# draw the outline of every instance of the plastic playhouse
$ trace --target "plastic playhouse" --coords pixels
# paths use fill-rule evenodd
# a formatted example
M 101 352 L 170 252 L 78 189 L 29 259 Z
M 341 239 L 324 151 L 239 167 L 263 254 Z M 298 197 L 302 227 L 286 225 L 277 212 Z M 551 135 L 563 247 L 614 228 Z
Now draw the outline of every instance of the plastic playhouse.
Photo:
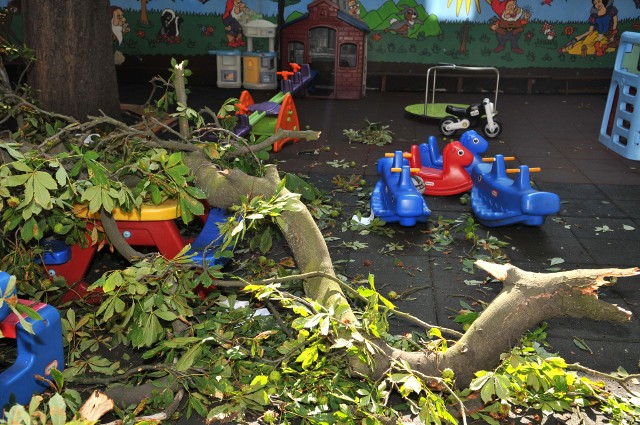
M 521 223 L 531 226 L 539 226 L 543 224 L 547 215 L 558 213 L 560 206 L 560 199 L 555 193 L 537 191 L 531 187 L 529 166 L 521 165 L 517 171 L 517 176 L 514 180 L 507 176 L 503 155 L 496 155 L 495 160 L 492 164 L 483 164 L 476 166 L 472 172 L 473 186 L 471 190 L 471 204 L 473 212 L 480 223 L 488 227 L 497 227 L 517 223 Z
M 613 74 L 599 136 L 599 141 L 607 147 L 625 158 L 633 160 L 640 160 L 640 70 L 639 66 L 640 60 L 640 33 L 624 32 L 622 35 L 615 62 Z
M 435 196 L 444 196 L 453 195 L 468 191 L 473 185 L 471 178 L 465 167 L 469 166 L 474 160 L 474 155 L 459 142 L 455 141 L 446 145 L 443 150 L 442 157 L 442 168 L 424 167 L 422 162 L 420 148 L 418 145 L 412 145 L 410 161 L 411 167 L 417 169 L 417 174 L 424 182 L 424 194 Z
M 61 321 L 58 311 L 52 306 L 43 303 L 26 300 L 18 299 L 19 303 L 28 306 L 39 314 L 42 320 L 36 320 L 30 317 L 24 316 L 24 320 L 32 326 L 33 333 L 26 332 L 17 315 L 11 311 L 6 302 L 0 308 L 0 330 L 5 338 L 16 339 L 17 355 L 15 362 L 0 373 L 0 408 L 8 404 L 13 396 L 16 402 L 27 406 L 34 393 L 41 393 L 48 388 L 46 382 L 36 376 L 51 379 L 51 369 L 64 370 L 64 356 Z M 6 295 L 15 296 L 15 287 L 7 294 L 7 289 L 10 284 L 11 276 L 3 270 L 0 274 L 0 292 Z
M 201 230 L 193 242 L 182 235 L 175 220 L 181 216 L 176 200 L 169 200 L 157 205 L 144 204 L 140 210 L 126 213 L 117 209 L 111 212 L 119 230 L 130 245 L 154 247 L 160 254 L 169 259 L 175 257 L 187 244 L 191 243 L 191 249 L 184 255 L 192 255 L 192 261 L 198 264 L 210 266 L 221 264 L 223 260 L 215 257 L 215 248 L 220 245 L 218 224 L 227 219 L 224 210 L 215 208 L 209 210 Z M 83 247 L 78 244 L 70 246 L 60 240 L 46 240 L 45 245 L 46 252 L 43 259 L 44 264 L 51 277 L 63 276 L 71 289 L 62 297 L 63 302 L 87 296 L 88 283 L 84 280 L 98 249 L 97 245 L 92 244 L 87 234 L 87 246 Z M 75 214 L 88 220 L 98 221 L 99 217 L 89 213 L 86 206 L 75 207 Z M 93 225 L 88 222 L 88 228 Z
M 416 188 L 411 177 L 411 172 L 416 170 L 411 170 L 406 159 L 407 154 L 403 155 L 402 151 L 395 151 L 390 157 L 386 156 L 378 161 L 377 169 L 380 179 L 376 184 L 371 197 L 370 203 L 373 215 L 378 217 L 386 222 L 397 222 L 402 226 L 412 226 L 419 222 L 426 222 L 431 213 L 422 195 Z

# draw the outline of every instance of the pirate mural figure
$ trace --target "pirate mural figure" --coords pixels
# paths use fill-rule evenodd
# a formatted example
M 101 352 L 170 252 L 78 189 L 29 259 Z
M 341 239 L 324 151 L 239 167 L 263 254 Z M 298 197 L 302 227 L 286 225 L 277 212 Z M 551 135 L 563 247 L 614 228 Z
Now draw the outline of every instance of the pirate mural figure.
M 223 14 L 222 19 L 228 42 L 228 47 L 237 47 L 244 46 L 247 44 L 243 39 L 243 32 L 241 23 L 242 17 L 246 7 L 244 3 L 240 0 L 227 0 L 224 14 Z
M 504 50 L 507 42 L 511 42 L 511 52 L 518 54 L 524 54 L 523 50 L 519 48 L 518 41 L 531 15 L 529 12 L 525 11 L 519 7 L 516 0 L 491 0 L 491 7 L 498 17 L 498 20 L 493 23 L 491 28 L 496 34 L 498 45 L 494 50 L 495 54 Z

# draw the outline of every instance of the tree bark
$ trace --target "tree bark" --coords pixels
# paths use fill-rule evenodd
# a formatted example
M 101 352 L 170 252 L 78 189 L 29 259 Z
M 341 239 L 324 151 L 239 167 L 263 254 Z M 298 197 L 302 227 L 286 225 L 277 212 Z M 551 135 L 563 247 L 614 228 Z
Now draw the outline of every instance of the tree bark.
M 28 78 L 43 109 L 74 117 L 80 121 L 87 121 L 87 115 L 99 115 L 101 111 L 114 118 L 120 118 L 118 86 L 113 56 L 109 6 L 109 0 L 23 0 L 23 9 L 25 40 L 26 45 L 35 50 L 36 62 Z

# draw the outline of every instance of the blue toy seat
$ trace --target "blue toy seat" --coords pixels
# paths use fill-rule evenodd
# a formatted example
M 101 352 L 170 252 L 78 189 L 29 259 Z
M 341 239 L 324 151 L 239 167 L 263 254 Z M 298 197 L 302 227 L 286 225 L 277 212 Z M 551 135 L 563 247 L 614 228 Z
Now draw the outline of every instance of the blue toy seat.
M 473 185 L 470 196 L 472 209 L 479 222 L 488 227 L 495 227 L 521 223 L 531 226 L 539 226 L 543 224 L 547 215 L 558 213 L 560 206 L 560 198 L 554 193 L 537 191 L 531 187 L 529 167 L 521 164 L 517 178 L 513 180 L 507 177 L 503 155 L 496 155 L 494 164 L 480 164 L 475 167 L 472 173 Z
M 393 158 L 381 158 L 378 162 L 378 172 L 381 178 L 376 184 L 371 197 L 370 204 L 373 214 L 386 222 L 397 222 L 403 226 L 412 226 L 419 222 L 427 222 L 430 212 L 422 195 L 416 188 L 412 180 L 408 161 L 404 159 L 402 151 L 396 151 Z M 392 172 L 392 168 L 402 170 L 399 172 Z
M 49 387 L 46 383 L 36 378 L 36 374 L 50 380 L 51 380 L 51 370 L 55 368 L 61 371 L 64 369 L 64 357 L 61 320 L 58 311 L 52 306 L 42 303 L 25 300 L 19 300 L 20 303 L 29 306 L 41 316 L 42 320 L 35 320 L 29 317 L 24 319 L 32 325 L 33 334 L 28 332 L 21 325 L 17 316 L 11 312 L 0 323 L 0 330 L 5 338 L 16 338 L 18 355 L 14 364 L 0 373 L 0 409 L 9 403 L 13 394 L 17 403 L 27 405 L 31 399 L 34 393 L 41 393 Z M 3 294 L 9 281 L 9 275 L 5 272 L 0 272 L 0 289 Z
M 226 220 L 227 216 L 223 209 L 216 208 L 212 208 L 209 212 L 205 223 L 200 233 L 191 244 L 191 249 L 184 255 L 193 255 L 192 261 L 202 266 L 206 265 L 210 267 L 214 265 L 222 264 L 226 263 L 226 259 L 215 258 L 215 253 L 216 249 L 222 242 L 218 225 Z
M 65 242 L 61 240 L 53 239 L 49 239 L 44 242 L 43 247 L 45 250 L 43 257 L 44 264 L 51 265 L 58 265 L 67 263 L 71 258 L 71 247 Z

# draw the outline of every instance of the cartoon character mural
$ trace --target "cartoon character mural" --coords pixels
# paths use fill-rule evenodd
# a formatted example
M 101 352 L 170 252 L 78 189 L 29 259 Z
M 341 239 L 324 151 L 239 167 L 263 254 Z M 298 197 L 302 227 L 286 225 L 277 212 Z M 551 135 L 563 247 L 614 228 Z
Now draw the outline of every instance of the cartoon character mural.
M 391 63 L 429 65 L 442 62 L 473 66 L 495 66 L 503 68 L 524 69 L 530 67 L 610 70 L 613 64 L 619 37 L 625 31 L 640 32 L 640 0 L 366 0 L 335 0 L 344 13 L 357 17 L 371 29 L 366 55 L 368 63 Z M 192 56 L 207 55 L 211 50 L 236 49 L 244 50 L 248 44 L 245 25 L 259 16 L 251 9 L 260 12 L 260 18 L 276 23 L 278 18 L 278 2 L 261 0 L 112 0 L 109 15 L 112 26 L 113 53 L 120 63 L 125 57 L 143 57 L 149 55 L 168 55 Z M 3 39 L 21 43 L 23 38 L 23 19 L 18 0 L 0 0 L 0 35 Z M 312 0 L 285 1 L 284 19 L 288 22 L 302 18 Z M 256 52 L 264 47 L 254 40 Z M 367 69 L 375 70 L 375 64 Z
M 124 15 L 124 12 L 122 8 L 117 6 L 111 6 L 111 20 L 112 38 L 114 45 L 114 63 L 118 65 L 122 64 L 125 60 L 124 54 L 119 49 L 119 47 L 122 43 L 125 35 L 130 32 L 131 28 L 130 28 Z
M 505 49 L 507 43 L 510 43 L 512 52 L 518 54 L 524 54 L 523 50 L 518 46 L 518 41 L 523 31 L 531 16 L 530 12 L 526 11 L 519 7 L 516 0 L 491 0 L 491 6 L 498 18 L 492 25 L 491 28 L 495 33 L 499 45 L 494 49 L 494 53 L 498 53 Z
M 242 0 L 227 0 L 224 14 L 223 14 L 222 19 L 228 42 L 228 47 L 237 47 L 246 46 L 246 43 L 243 39 L 243 30 L 240 22 L 246 6 Z
M 618 15 L 618 10 L 613 4 L 615 0 L 592 0 L 592 7 L 590 11 L 589 22 L 590 26 L 586 32 L 575 37 L 565 46 L 559 49 L 560 53 L 565 53 L 573 55 L 579 55 L 583 57 L 590 55 L 602 56 L 606 53 L 615 51 L 619 42 L 617 35 Z
M 384 32 L 393 32 L 403 37 L 408 37 L 408 32 L 417 24 L 422 24 L 423 22 L 417 19 L 418 15 L 416 9 L 408 6 L 404 6 L 400 13 L 402 15 L 403 19 L 392 18 L 389 23 L 389 27 L 384 30 Z
M 358 1 L 356 0 L 348 0 L 348 10 L 350 15 L 359 18 L 360 16 L 360 5 Z
M 19 43 L 20 39 L 15 33 L 12 28 L 13 17 L 20 14 L 21 4 L 19 0 L 12 0 L 8 2 L 7 7 L 0 8 L 0 41 L 5 41 L 9 43 Z
M 180 26 L 184 20 L 181 16 L 177 15 L 175 11 L 171 9 L 164 9 L 162 12 L 160 17 L 161 25 L 157 35 L 156 40 L 160 42 L 172 44 L 181 42 L 180 31 Z

